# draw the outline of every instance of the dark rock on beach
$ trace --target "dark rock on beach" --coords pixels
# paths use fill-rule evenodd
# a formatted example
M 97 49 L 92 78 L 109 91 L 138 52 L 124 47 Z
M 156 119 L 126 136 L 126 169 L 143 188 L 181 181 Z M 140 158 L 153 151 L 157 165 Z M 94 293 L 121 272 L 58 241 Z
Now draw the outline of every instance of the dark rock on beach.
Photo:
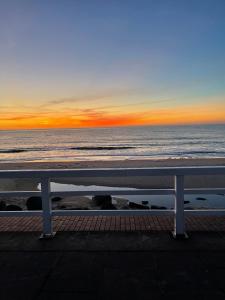
M 8 205 L 7 206 L 5 201 L 0 201 L 0 211 L 22 211 L 22 208 L 20 206 L 12 204 Z
M 113 210 L 118 209 L 112 204 L 102 204 L 101 207 L 102 210 Z
M 66 211 L 71 210 L 89 210 L 89 208 L 87 207 L 67 207 L 63 205 L 61 206 L 59 206 L 58 209 L 59 209 L 68 210 Z
M 22 211 L 22 208 L 20 206 L 16 205 L 7 205 L 5 210 L 8 211 Z
M 144 200 L 142 202 L 143 205 L 147 205 L 149 202 L 150 201 Z
M 59 197 L 54 197 L 50 200 L 53 202 L 57 202 L 63 200 L 63 198 Z
M 191 202 L 187 200 L 186 200 L 185 199 L 184 204 L 187 204 Z
M 115 207 L 112 203 L 112 199 L 111 195 L 97 195 L 93 197 L 92 198 L 94 205 L 102 207 L 100 208 L 102 209 L 115 209 Z
M 6 202 L 2 200 L 1 202 L 0 200 L 0 211 L 5 211 L 6 209 Z
M 57 209 L 66 209 L 66 205 L 61 205 L 57 207 L 59 208 Z
M 42 210 L 42 201 L 41 197 L 33 196 L 31 197 L 29 197 L 26 202 L 27 209 L 30 210 Z
M 151 205 L 151 209 L 167 209 L 167 208 L 163 206 Z
M 79 208 L 75 207 L 77 208 L 70 208 L 66 210 L 90 210 L 88 209 L 90 208 L 86 207 L 81 208 L 83 207 Z
M 208 199 L 201 197 L 197 197 L 196 200 L 203 200 L 204 201 Z
M 129 202 L 129 208 L 134 209 L 149 209 L 149 207 L 144 205 L 138 204 L 133 202 Z

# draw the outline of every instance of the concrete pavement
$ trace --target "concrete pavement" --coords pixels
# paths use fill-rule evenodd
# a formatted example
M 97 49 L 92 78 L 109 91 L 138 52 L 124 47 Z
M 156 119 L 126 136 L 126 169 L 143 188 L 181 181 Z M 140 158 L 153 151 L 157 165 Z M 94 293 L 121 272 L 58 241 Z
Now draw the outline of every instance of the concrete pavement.
M 39 232 L 0 232 L 0 300 L 8 300 L 77 299 L 111 299 L 166 299 L 170 297 L 174 299 L 225 299 L 225 232 L 193 232 L 188 240 L 180 241 L 173 240 L 169 232 L 60 232 L 51 240 L 38 240 Z

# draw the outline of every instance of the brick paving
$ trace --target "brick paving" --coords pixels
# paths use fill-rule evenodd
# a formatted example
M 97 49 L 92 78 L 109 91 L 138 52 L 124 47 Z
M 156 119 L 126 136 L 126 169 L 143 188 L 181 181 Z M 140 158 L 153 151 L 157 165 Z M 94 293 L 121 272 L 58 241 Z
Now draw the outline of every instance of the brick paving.
M 171 231 L 173 228 L 173 216 L 123 216 L 125 217 L 117 216 L 65 216 L 61 217 L 53 217 L 53 225 L 54 231 L 92 231 L 96 232 L 115 231 L 122 231 L 126 232 L 131 231 L 143 231 L 147 232 L 154 231 Z M 0 232 L 14 231 L 17 232 L 42 231 L 42 217 L 0 217 Z M 225 231 L 225 217 L 203 216 L 190 217 L 186 217 L 186 230 L 190 232 L 195 231 L 218 232 Z

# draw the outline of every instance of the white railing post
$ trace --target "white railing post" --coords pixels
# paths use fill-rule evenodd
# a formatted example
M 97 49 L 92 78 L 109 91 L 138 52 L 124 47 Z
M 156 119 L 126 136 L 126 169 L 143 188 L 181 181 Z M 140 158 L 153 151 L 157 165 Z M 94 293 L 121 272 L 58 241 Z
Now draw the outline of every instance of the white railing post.
M 40 238 L 52 238 L 55 234 L 52 229 L 52 216 L 51 209 L 52 211 L 50 196 L 50 191 L 51 193 L 50 186 L 50 179 L 48 178 L 42 178 L 41 181 L 41 196 L 42 200 L 43 220 L 43 232 Z
M 175 212 L 174 229 L 173 236 L 176 238 L 187 238 L 187 234 L 185 232 L 185 228 L 184 209 L 184 176 L 182 175 L 176 175 L 175 178 Z

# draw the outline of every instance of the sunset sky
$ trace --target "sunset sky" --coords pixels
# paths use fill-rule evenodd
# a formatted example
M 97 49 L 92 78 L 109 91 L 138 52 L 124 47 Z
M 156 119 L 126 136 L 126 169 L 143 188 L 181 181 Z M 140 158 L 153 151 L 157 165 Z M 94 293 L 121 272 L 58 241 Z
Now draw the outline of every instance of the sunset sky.
M 225 0 L 117 0 L 0 0 L 0 129 L 53 128 L 99 126 L 180 124 L 225 123 Z

